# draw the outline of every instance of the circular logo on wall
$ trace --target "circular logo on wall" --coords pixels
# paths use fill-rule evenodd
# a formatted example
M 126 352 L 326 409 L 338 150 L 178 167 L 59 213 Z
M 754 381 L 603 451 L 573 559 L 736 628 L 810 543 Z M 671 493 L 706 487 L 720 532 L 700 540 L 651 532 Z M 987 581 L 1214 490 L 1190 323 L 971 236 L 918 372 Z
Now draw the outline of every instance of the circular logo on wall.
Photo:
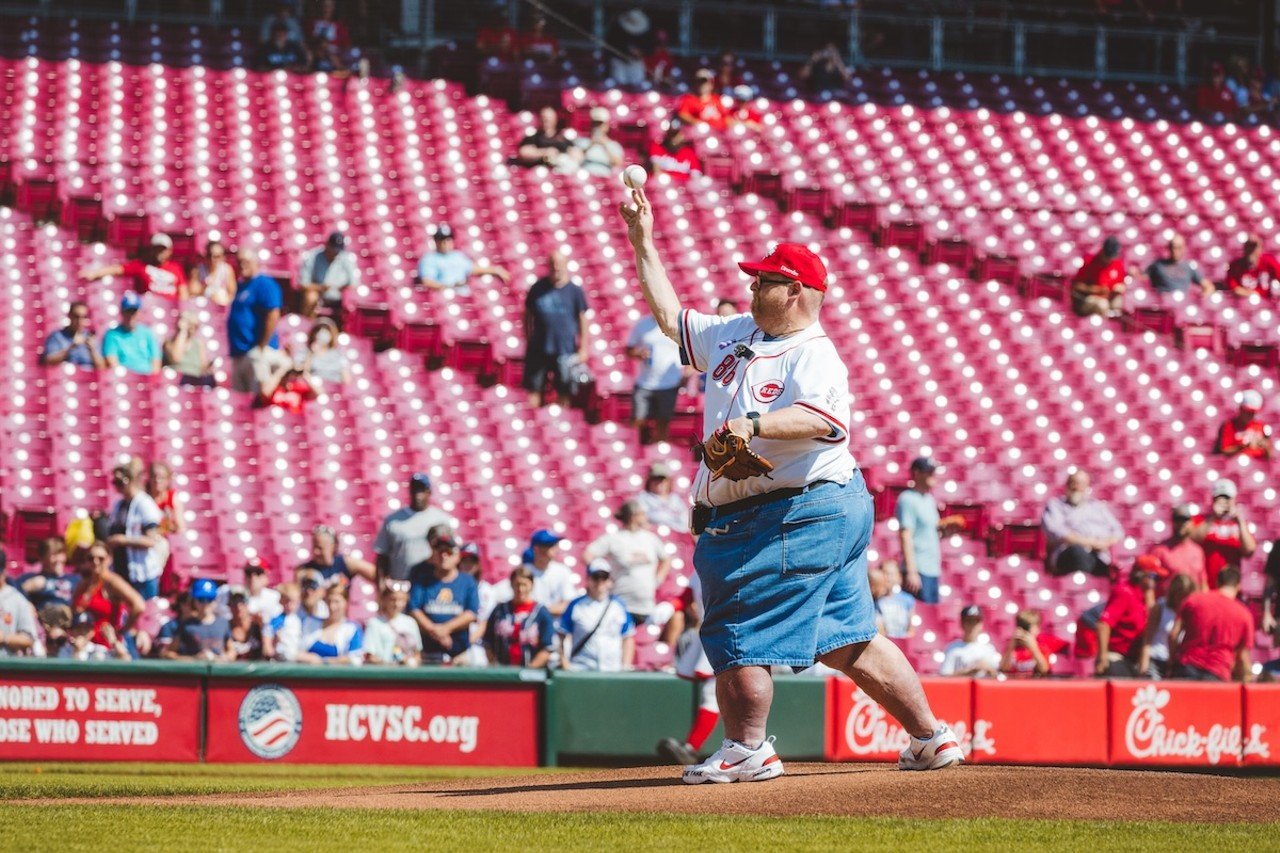
M 247 693 L 240 706 L 238 718 L 240 735 L 245 746 L 256 756 L 266 759 L 277 759 L 287 754 L 298 742 L 302 726 L 302 710 L 294 692 L 280 684 L 262 684 L 254 687 Z

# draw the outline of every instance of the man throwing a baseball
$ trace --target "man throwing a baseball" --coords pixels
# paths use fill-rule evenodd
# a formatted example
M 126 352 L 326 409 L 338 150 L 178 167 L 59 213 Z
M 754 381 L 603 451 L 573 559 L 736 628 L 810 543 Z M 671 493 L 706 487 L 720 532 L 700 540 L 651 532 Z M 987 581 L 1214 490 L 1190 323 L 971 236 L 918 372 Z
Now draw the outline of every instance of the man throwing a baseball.
M 770 666 L 808 667 L 819 661 L 847 674 L 901 723 L 912 738 L 898 760 L 901 769 L 941 769 L 964 761 L 956 734 L 933 716 L 917 676 L 899 649 L 876 631 L 865 556 L 873 524 L 872 500 L 848 447 L 848 372 L 818 319 L 827 288 L 827 271 L 818 256 L 800 244 L 782 243 L 760 262 L 739 264 L 752 281 L 750 314 L 722 317 L 683 309 L 655 249 L 653 210 L 642 188 L 632 191 L 631 204 L 620 205 L 644 295 L 663 332 L 680 344 L 694 369 L 707 372 L 703 456 L 694 484 L 694 533 L 701 533 L 693 559 L 705 598 L 701 640 L 714 671 L 727 739 L 707 761 L 684 769 L 685 783 L 763 781 L 785 772 L 766 729 L 773 692 Z

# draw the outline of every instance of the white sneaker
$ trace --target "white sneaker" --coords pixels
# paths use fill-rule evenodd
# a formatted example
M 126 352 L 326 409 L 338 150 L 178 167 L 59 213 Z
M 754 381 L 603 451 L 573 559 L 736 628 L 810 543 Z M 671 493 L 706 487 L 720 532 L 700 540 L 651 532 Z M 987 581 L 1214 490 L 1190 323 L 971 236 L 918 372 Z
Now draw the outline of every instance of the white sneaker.
M 961 764 L 965 760 L 963 751 L 958 738 L 947 724 L 941 722 L 931 738 L 924 740 L 912 736 L 908 745 L 899 756 L 899 768 L 903 770 L 937 770 Z
M 773 746 L 775 738 L 770 736 L 755 750 L 748 749 L 745 745 L 729 739 L 724 740 L 720 749 L 703 762 L 686 767 L 683 774 L 683 781 L 688 784 L 700 784 L 704 782 L 729 783 L 741 781 L 763 781 L 783 775 L 784 767 Z

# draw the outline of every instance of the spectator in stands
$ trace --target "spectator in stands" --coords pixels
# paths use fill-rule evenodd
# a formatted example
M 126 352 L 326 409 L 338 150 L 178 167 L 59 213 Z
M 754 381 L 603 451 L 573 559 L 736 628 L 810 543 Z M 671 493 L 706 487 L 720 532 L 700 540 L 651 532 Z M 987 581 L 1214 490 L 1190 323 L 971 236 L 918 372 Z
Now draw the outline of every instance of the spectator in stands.
M 159 579 L 168 556 L 168 544 L 159 530 L 164 516 L 152 497 L 144 491 L 140 475 L 128 464 L 119 464 L 112 470 L 112 484 L 121 496 L 112 507 L 107 523 L 109 535 L 105 543 L 112 549 L 114 570 L 127 579 L 146 601 L 159 595 Z
M 1154 290 L 1160 293 L 1189 293 L 1194 284 L 1204 294 L 1213 293 L 1215 284 L 1201 275 L 1195 262 L 1186 258 L 1186 240 L 1180 235 L 1174 234 L 1167 244 L 1168 252 L 1167 256 L 1156 260 L 1147 267 L 1146 274 Z
M 714 73 L 715 90 L 718 94 L 727 95 L 731 93 L 734 88 L 743 82 L 735 55 L 731 52 L 726 51 L 721 54 L 719 62 Z
M 297 661 L 303 663 L 342 664 L 363 662 L 363 630 L 359 624 L 347 618 L 349 601 L 347 589 L 341 585 L 334 585 L 327 588 L 324 596 L 328 614 L 318 628 L 303 636 Z
M 669 81 L 674 62 L 669 47 L 669 36 L 667 30 L 657 30 L 654 35 L 654 44 L 652 49 L 646 56 L 644 61 L 647 78 L 650 84 L 657 89 L 664 88 Z
M 41 539 L 38 545 L 39 569 L 35 572 L 19 575 L 12 584 L 29 600 L 37 612 L 51 604 L 71 605 L 73 592 L 78 580 L 75 574 L 67 572 L 67 551 L 63 539 L 56 537 Z
M 95 343 L 93 330 L 89 325 L 89 310 L 87 304 L 81 300 L 71 303 L 68 315 L 68 322 L 66 326 L 51 333 L 46 340 L 40 356 L 40 363 L 46 366 L 54 366 L 66 362 L 83 369 L 103 369 L 107 366 Z
M 1170 657 L 1174 662 L 1172 678 L 1202 681 L 1252 681 L 1250 652 L 1254 644 L 1254 619 L 1248 608 L 1239 601 L 1240 570 L 1235 566 L 1229 565 L 1222 568 L 1216 577 L 1216 590 L 1190 593 L 1182 604 L 1171 632 Z
M 1263 296 L 1280 297 L 1280 263 L 1274 255 L 1263 252 L 1261 237 L 1257 234 L 1249 234 L 1243 242 L 1242 254 L 1229 265 L 1222 288 L 1238 296 L 1250 296 L 1256 293 Z
M 188 281 L 188 290 L 191 296 L 204 296 L 216 304 L 224 307 L 230 304 L 235 297 L 237 286 L 235 267 L 227 260 L 225 247 L 219 240 L 210 240 L 206 245 L 204 260 L 192 268 Z
M 409 580 L 412 568 L 423 563 L 432 555 L 427 535 L 432 529 L 442 525 L 449 527 L 453 523 L 449 516 L 439 508 L 431 506 L 432 484 L 428 474 L 419 472 L 410 476 L 408 505 L 397 510 L 385 518 L 374 541 L 375 562 L 379 579 Z
M 686 181 L 694 174 L 699 174 L 703 171 L 701 161 L 693 145 L 685 138 L 683 124 L 677 119 L 671 119 L 661 140 L 651 144 L 648 152 L 651 169 L 655 174 L 667 174 L 671 180 L 681 182 Z
M 1263 404 L 1261 392 L 1252 389 L 1241 392 L 1237 397 L 1238 409 L 1234 416 L 1220 425 L 1213 452 L 1227 456 L 1245 456 L 1258 459 L 1272 459 L 1274 451 L 1270 425 L 1258 417 Z
M 601 558 L 609 563 L 615 586 L 615 593 L 625 604 L 635 624 L 642 624 L 655 609 L 656 593 L 665 580 L 670 568 L 670 560 L 666 555 L 663 543 L 649 528 L 647 516 L 638 502 L 630 500 L 622 504 L 615 515 L 622 527 L 599 537 L 587 547 L 583 558 L 589 563 Z
M 729 299 L 719 299 L 716 301 L 715 312 L 718 317 L 731 317 L 742 313 L 738 304 L 735 300 Z
M 1000 654 L 987 638 L 983 630 L 983 616 L 981 608 L 975 605 L 968 605 L 961 611 L 962 639 L 954 641 L 946 647 L 938 673 L 943 676 L 993 678 L 998 675 L 1001 661 Z
M 453 229 L 446 223 L 438 226 L 433 236 L 435 247 L 435 253 L 425 253 L 419 261 L 417 282 L 432 290 L 452 290 L 461 295 L 470 294 L 469 281 L 472 276 L 492 275 L 505 283 L 510 279 L 508 272 L 501 266 L 477 266 L 473 260 L 460 250 L 455 248 Z
M 489 17 L 486 23 L 478 29 L 476 39 L 477 50 L 482 58 L 494 58 L 506 63 L 517 58 L 520 50 L 520 33 L 510 25 L 504 12 L 495 11 Z
M 1047 551 L 1046 569 L 1052 576 L 1060 576 L 1081 572 L 1101 577 L 1110 577 L 1112 561 L 1110 549 L 1122 539 L 1123 531 L 1107 504 L 1091 497 L 1090 475 L 1081 470 L 1075 470 L 1067 478 L 1065 496 L 1050 499 L 1045 508 L 1042 523 L 1046 537 Z
M 247 589 L 235 586 L 228 591 L 226 598 L 230 613 L 229 624 L 230 646 L 229 660 L 246 661 L 263 661 L 263 623 L 253 615 L 249 609 Z
M 548 529 L 539 529 L 531 536 L 532 560 L 525 565 L 533 581 L 533 598 L 547 609 L 553 617 L 561 615 L 570 602 L 581 593 L 581 583 L 578 576 L 568 566 L 554 558 L 556 549 L 562 540 Z
M 868 576 L 878 624 L 883 634 L 892 639 L 908 638 L 914 635 L 912 620 L 917 598 L 901 588 L 902 577 L 898 562 L 889 558 L 870 570 Z
M 173 260 L 173 243 L 168 234 L 160 232 L 153 235 L 137 259 L 128 260 L 123 263 L 97 266 L 82 271 L 81 277 L 86 280 L 93 281 L 106 276 L 125 276 L 133 280 L 133 287 L 137 294 L 151 293 L 170 300 L 184 300 L 188 297 L 187 274 L 180 264 Z
M 559 395 L 568 396 L 570 389 L 570 372 L 574 366 L 587 363 L 589 338 L 588 325 L 589 305 L 582 286 L 571 279 L 566 257 L 557 250 L 549 256 L 547 274 L 535 282 L 526 295 L 523 321 L 526 343 L 522 385 L 528 393 L 530 406 L 539 407 L 544 404 L 544 393 L 550 377 Z
M 380 664 L 398 664 L 414 666 L 421 662 L 422 641 L 421 633 L 415 620 L 405 612 L 409 599 L 410 584 L 406 581 L 387 580 L 382 584 L 379 595 L 379 605 L 377 613 L 366 622 L 363 646 L 365 662 Z
M 262 383 L 282 365 L 291 363 L 289 357 L 280 351 L 276 328 L 284 305 L 279 283 L 274 278 L 260 273 L 258 256 L 252 249 L 241 249 L 238 254 L 242 280 L 227 315 L 227 332 L 231 365 L 230 385 L 233 391 L 258 394 Z
M 730 114 L 723 101 L 716 86 L 716 73 L 708 68 L 701 68 L 695 73 L 693 90 L 683 95 L 676 104 L 676 116 L 683 124 L 692 126 L 700 123 L 705 124 L 713 131 L 725 131 L 731 123 Z
M 302 413 L 306 403 L 314 400 L 320 395 L 320 383 L 306 369 L 300 370 L 294 367 L 291 361 L 282 363 L 269 375 L 263 381 L 254 402 L 254 408 L 278 407 L 296 415 Z
M 293 37 L 287 25 L 278 23 L 272 26 L 268 40 L 260 48 L 255 67 L 260 71 L 285 70 L 297 73 L 304 73 L 309 70 L 310 55 L 301 40 Z
M 270 619 L 264 619 L 264 656 L 268 659 L 285 662 L 295 661 L 301 649 L 301 640 L 304 633 L 304 625 L 311 617 L 302 610 L 300 585 L 293 583 L 283 583 L 278 588 L 280 599 L 281 611 Z M 310 625 L 306 624 L 306 632 L 310 632 Z M 320 585 L 316 583 L 313 588 L 319 589 Z
M 1206 82 L 1196 90 L 1196 110 L 1202 116 L 1210 119 L 1223 118 L 1229 119 L 1234 116 L 1238 105 L 1235 96 L 1227 86 L 1225 69 L 1221 63 L 1215 62 L 1210 66 Z
M 749 129 L 757 131 L 763 129 L 763 114 L 754 107 L 755 91 L 749 84 L 739 84 L 732 89 L 733 104 L 730 119 L 733 124 L 743 125 Z
M 325 44 L 330 45 L 339 57 L 345 57 L 351 47 L 351 39 L 346 25 L 336 17 L 336 0 L 321 0 L 317 16 L 308 21 L 305 28 L 305 34 L 308 42 L 315 47 Z
M 162 348 L 164 365 L 173 368 L 179 375 L 179 384 L 184 386 L 213 387 L 217 385 L 212 362 L 209 358 L 205 343 L 199 332 L 199 320 L 193 311 L 181 311 L 173 335 L 165 342 Z
M 77 612 L 89 612 L 95 620 L 95 639 L 99 644 L 110 647 L 111 632 L 130 640 L 138 619 L 144 611 L 145 603 L 142 597 L 126 579 L 127 575 L 112 570 L 112 552 L 105 542 L 94 542 L 90 547 L 80 550 L 76 555 L 80 580 L 72 593 L 73 609 Z
M 1229 565 L 1240 567 L 1258 548 L 1250 524 L 1246 521 L 1242 508 L 1236 503 L 1237 489 L 1235 482 L 1220 478 L 1213 486 L 1211 509 L 1209 513 L 1198 515 L 1192 520 L 1191 538 L 1203 546 L 1206 557 L 1205 567 L 1211 589 L 1220 570 Z
M 155 502 L 162 515 L 159 531 L 166 538 L 185 531 L 185 505 L 181 498 L 173 487 L 173 472 L 171 466 L 161 460 L 153 460 L 147 469 L 147 474 L 144 484 L 145 491 Z M 168 556 L 162 572 L 161 583 L 161 594 L 167 594 L 177 588 L 179 584 L 174 565 L 172 546 L 167 548 Z
M 466 655 L 470 644 L 468 627 L 476 620 L 479 607 L 478 589 L 474 579 L 458 570 L 460 559 L 459 544 L 448 525 L 442 524 L 432 528 L 427 537 L 431 552 L 427 564 L 431 573 L 422 575 L 413 582 L 408 609 L 422 631 L 423 663 L 447 664 Z
M 1242 108 L 1248 105 L 1248 82 L 1251 77 L 1248 62 L 1244 57 L 1238 54 L 1232 54 L 1226 64 L 1226 76 L 1223 84 L 1234 97 L 1236 106 Z
M 485 635 L 485 645 L 489 660 L 493 664 L 537 669 L 546 667 L 550 661 L 556 638 L 554 618 L 548 609 L 534 599 L 534 577 L 528 568 L 520 565 L 510 573 L 510 582 L 513 593 L 512 599 L 498 604 L 488 620 Z
M 1198 591 L 1195 583 L 1189 575 L 1179 574 L 1172 577 L 1165 595 L 1159 597 L 1149 610 L 1144 643 L 1138 669 L 1140 677 L 1157 679 L 1167 677 L 1170 672 L 1169 649 L 1172 629 L 1182 604 L 1190 594 Z
M 156 374 L 161 368 L 161 352 L 152 329 L 138 320 L 138 313 L 142 304 L 142 297 L 133 292 L 126 292 L 121 299 L 121 315 L 119 324 L 111 328 L 103 335 L 102 354 L 109 368 L 123 367 L 128 371 L 142 375 Z
M 1203 547 L 1192 538 L 1193 519 L 1197 513 L 1193 507 L 1187 504 L 1178 504 L 1171 510 L 1170 537 L 1151 548 L 1147 553 L 1160 564 L 1163 570 L 1162 576 L 1157 583 L 1157 595 L 1164 595 L 1173 578 L 1180 574 L 1190 578 L 1195 589 L 1207 589 L 1206 556 Z
M 65 643 L 61 643 L 56 657 L 67 660 L 84 661 L 100 661 L 112 658 L 127 660 L 131 659 L 131 655 L 126 645 L 109 625 L 103 627 L 104 639 L 109 645 L 98 643 L 95 638 L 95 620 L 92 614 L 83 611 L 72 617 Z
M 322 305 L 331 311 L 340 313 L 342 308 L 342 295 L 345 289 L 359 286 L 361 282 L 360 270 L 354 254 L 346 249 L 346 239 L 343 233 L 335 231 L 328 236 L 325 244 L 308 251 L 303 256 L 297 281 L 301 297 L 300 313 L 307 317 L 313 317 L 318 307 Z
M 562 172 L 573 172 L 581 162 L 582 152 L 567 135 L 560 123 L 559 112 L 552 106 L 543 106 L 538 113 L 538 128 L 523 139 L 518 146 L 516 159 L 519 164 L 528 167 L 547 166 Z M 602 108 L 593 108 L 592 113 L 603 109 L 607 118 L 609 110 Z
M 36 617 L 40 629 L 43 633 L 44 641 L 44 658 L 57 658 L 61 656 L 61 651 L 69 642 L 69 634 L 73 617 L 71 607 L 63 604 L 50 604 L 38 610 Z M 39 656 L 38 646 L 34 644 L 31 651 L 34 656 Z
M 345 583 L 359 576 L 376 583 L 377 570 L 374 564 L 355 556 L 347 556 L 339 553 L 339 542 L 334 528 L 320 523 L 312 529 L 311 559 L 297 567 L 299 571 L 309 569 L 319 573 L 326 584 Z
M 351 374 L 345 355 L 338 346 L 339 332 L 336 322 L 326 317 L 321 317 L 316 319 L 308 335 L 306 348 L 295 361 L 301 364 L 305 372 L 327 384 L 343 385 L 350 382 Z
M 217 611 L 217 583 L 208 578 L 199 578 L 192 584 L 190 595 L 194 613 L 179 620 L 173 643 L 161 655 L 169 659 L 188 659 L 208 661 L 223 661 L 232 659 L 231 631 L 229 620 L 219 615 Z
M 1127 678 L 1139 676 L 1149 610 L 1154 601 L 1155 572 L 1151 570 L 1159 565 L 1153 558 L 1144 556 L 1137 559 L 1126 580 L 1113 583 L 1108 599 L 1096 621 L 1097 653 L 1094 670 L 1096 676 L 1111 678 Z
M 547 21 L 544 15 L 535 15 L 531 21 L 529 30 L 521 36 L 520 45 L 521 53 L 524 58 L 545 63 L 554 62 L 560 55 L 558 40 L 552 35 L 547 32 Z
M 589 135 L 585 138 L 577 140 L 583 170 L 593 175 L 601 177 L 610 177 L 618 173 L 623 165 L 624 152 L 622 146 L 610 136 L 610 111 L 604 107 L 595 107 L 590 110 L 591 127 Z
M 297 581 L 300 591 L 300 608 L 298 613 L 302 629 L 302 636 L 306 636 L 328 617 L 328 608 L 325 596 L 328 588 L 319 572 L 307 569 L 297 571 Z
M 604 560 L 589 564 L 587 592 L 570 603 L 558 622 L 558 630 L 564 641 L 560 659 L 561 667 L 569 670 L 612 672 L 631 669 L 635 651 L 635 627 L 623 601 L 612 594 L 613 584 L 609 564 Z
M 1122 313 L 1127 271 L 1121 256 L 1121 244 L 1117 237 L 1109 236 L 1104 240 L 1101 250 L 1085 260 L 1072 280 L 1072 304 L 1074 312 L 1079 316 L 1097 315 L 1114 317 Z
M 1051 675 L 1058 656 L 1071 645 L 1065 640 L 1041 629 L 1042 617 L 1040 611 L 1028 609 L 1017 612 L 1015 619 L 1015 629 L 1007 642 L 1001 660 L 1000 671 L 1010 678 L 1042 677 Z
M 281 593 L 269 585 L 267 562 L 260 557 L 255 556 L 246 561 L 242 569 L 244 580 L 244 586 L 239 588 L 245 591 L 247 608 L 250 615 L 266 627 L 282 612 Z M 231 612 L 228 597 L 234 587 L 228 586 L 221 586 L 218 591 L 219 613 L 230 620 Z
M 611 49 L 610 64 L 610 75 L 615 85 L 622 87 L 639 87 L 645 83 L 645 58 L 653 51 L 654 41 L 648 17 L 640 8 L 631 8 L 618 16 L 606 32 L 605 41 Z
M 632 426 L 641 431 L 648 422 L 653 423 L 656 440 L 663 442 L 669 440 L 670 424 L 673 417 L 680 389 L 691 372 L 682 365 L 679 345 L 675 341 L 663 334 L 652 314 L 645 313 L 632 328 L 627 339 L 627 355 L 639 363 L 632 396 Z
M 835 42 L 829 41 L 822 47 L 815 51 L 797 73 L 798 79 L 806 83 L 809 90 L 818 95 L 835 92 L 846 88 L 852 80 L 852 74 L 843 61 Z
M 0 658 L 23 655 L 29 652 L 36 643 L 38 635 L 36 612 L 31 603 L 21 592 L 8 582 L 7 572 L 8 560 L 0 550 L 0 615 Z
M 259 27 L 258 39 L 259 45 L 264 45 L 271 40 L 273 34 L 278 27 L 283 27 L 290 41 L 304 42 L 304 34 L 302 26 L 297 16 L 297 0 L 280 0 L 275 4 L 273 13 L 263 19 Z
M 664 526 L 673 532 L 686 532 L 689 528 L 689 502 L 673 491 L 674 481 L 671 469 L 666 463 L 658 461 L 652 464 L 647 473 L 643 490 L 632 499 L 642 508 L 651 523 L 660 527 Z
M 912 461 L 909 471 L 911 479 L 910 486 L 899 495 L 895 508 L 895 514 L 899 527 L 899 538 L 905 570 L 903 588 L 924 603 L 935 604 L 939 602 L 939 582 L 941 570 L 941 536 L 963 525 L 962 520 L 955 516 L 940 517 L 937 503 L 932 493 L 939 467 L 931 457 L 920 456 Z
M 325 73 L 335 78 L 340 79 L 348 77 L 352 72 L 334 44 L 328 41 L 321 41 L 316 43 L 310 52 L 310 59 L 307 71 L 314 73 Z M 393 86 L 397 85 L 393 77 Z M 361 60 L 363 64 L 368 60 Z

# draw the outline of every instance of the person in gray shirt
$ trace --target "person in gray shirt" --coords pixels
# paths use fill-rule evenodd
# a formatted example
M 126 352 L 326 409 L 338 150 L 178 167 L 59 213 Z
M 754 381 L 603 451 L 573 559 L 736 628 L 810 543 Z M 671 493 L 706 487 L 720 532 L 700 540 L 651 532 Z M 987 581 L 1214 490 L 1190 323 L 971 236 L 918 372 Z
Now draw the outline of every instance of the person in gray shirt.
M 1043 528 L 1046 535 L 1047 552 L 1046 569 L 1051 576 L 1068 575 L 1078 571 L 1101 577 L 1110 577 L 1112 562 L 1111 548 L 1123 539 L 1122 528 L 1106 503 L 1091 496 L 1090 476 L 1082 470 L 1075 470 L 1067 477 L 1065 495 L 1048 500 L 1043 516 Z
M 1194 262 L 1186 259 L 1186 240 L 1180 235 L 1174 234 L 1168 242 L 1168 255 L 1157 260 L 1147 267 L 1146 273 L 1154 290 L 1160 293 L 1188 293 L 1194 284 L 1205 295 L 1213 292 L 1215 288 L 1213 282 L 1203 277 Z
M 378 580 L 408 580 L 413 567 L 427 560 L 433 554 L 427 538 L 428 530 L 442 524 L 454 526 L 453 520 L 439 508 L 430 506 L 431 483 L 427 473 L 416 473 L 411 476 L 409 484 L 409 504 L 386 517 L 374 541 Z
M 7 556 L 0 548 L 0 657 L 16 656 L 29 653 L 35 643 L 37 633 L 35 612 L 31 604 L 19 590 L 8 584 L 6 577 Z

